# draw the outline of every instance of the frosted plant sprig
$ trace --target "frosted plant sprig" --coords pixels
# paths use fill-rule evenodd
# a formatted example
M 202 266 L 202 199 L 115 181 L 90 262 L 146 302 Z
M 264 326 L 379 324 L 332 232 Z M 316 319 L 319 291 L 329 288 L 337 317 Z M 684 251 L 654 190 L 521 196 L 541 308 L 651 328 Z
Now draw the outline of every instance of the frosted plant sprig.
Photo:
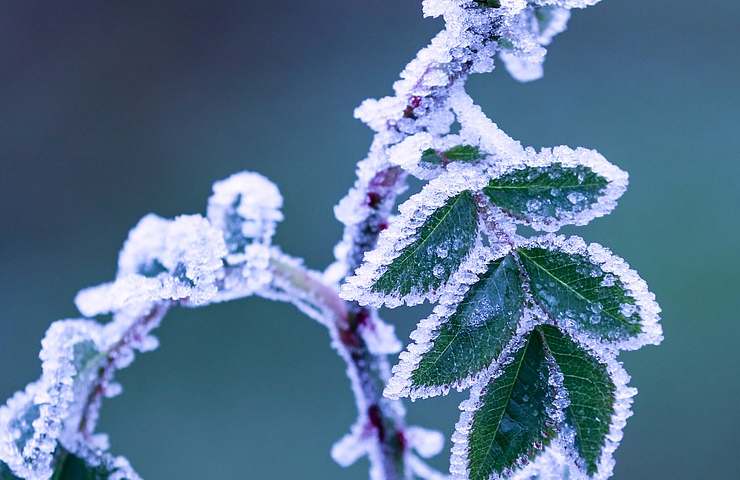
M 627 413 L 621 402 L 633 395 L 614 359 L 618 352 L 660 342 L 659 309 L 643 280 L 620 259 L 598 245 L 587 246 L 581 239 L 547 236 L 529 240 L 516 233 L 516 223 L 552 233 L 564 225 L 583 225 L 610 212 L 627 187 L 627 174 L 590 149 L 558 147 L 537 152 L 510 138 L 477 107 L 464 89 L 465 75 L 477 69 L 472 68 L 429 90 L 434 100 L 430 111 L 418 107 L 429 93 L 405 80 L 396 85 L 396 93 L 414 92 L 402 117 L 393 117 L 390 110 L 403 103 L 389 99 L 364 104 L 357 114 L 378 132 L 370 156 L 379 170 L 397 168 L 431 182 L 399 208 L 401 213 L 379 232 L 377 243 L 342 287 L 342 297 L 368 306 L 415 304 L 427 300 L 439 302 L 431 316 L 419 323 L 384 392 L 389 398 L 433 396 L 473 386 L 473 397 L 461 406 L 463 412 L 455 437 L 450 471 L 455 478 L 478 479 L 520 477 L 554 438 L 558 438 L 570 461 L 569 474 L 577 478 L 606 478 L 612 474 L 613 457 Z M 491 39 L 515 78 L 528 81 L 540 75 L 545 45 L 565 27 L 570 8 L 587 6 L 596 2 L 458 2 L 425 1 L 425 14 L 444 15 L 448 28 L 405 71 L 423 72 L 417 80 L 423 84 L 429 71 L 417 67 L 430 57 L 438 61 L 429 70 L 455 67 L 432 55 L 453 30 L 474 52 L 487 52 L 473 59 L 482 67 L 491 52 L 477 43 L 483 37 Z M 606 427 L 581 430 L 578 410 L 567 406 L 568 397 L 581 394 L 583 385 L 574 385 L 569 357 L 592 367 L 582 373 L 586 381 L 604 388 L 577 400 Z M 472 256 L 474 231 L 477 245 L 481 233 L 489 254 Z M 456 186 L 460 169 L 475 172 L 464 186 Z M 549 343 L 567 347 L 568 356 L 561 355 Z M 461 131 L 450 135 L 451 120 L 457 120 Z M 470 5 L 474 3 L 484 8 L 482 15 Z
M 115 280 L 80 291 L 75 301 L 84 316 L 113 315 L 105 325 L 87 319 L 53 322 L 42 345 L 42 376 L 0 406 L 0 479 L 139 479 L 126 460 L 108 453 L 108 437 L 95 431 L 103 399 L 121 393 L 115 372 L 130 365 L 136 354 L 158 348 L 153 332 L 169 310 L 179 306 L 193 308 L 255 295 L 292 304 L 328 329 L 332 346 L 344 361 L 359 413 L 349 432 L 330 449 L 335 462 L 345 467 L 367 456 L 372 480 L 535 478 L 608 479 L 636 390 L 628 386 L 629 377 L 616 358 L 619 352 L 662 341 L 658 304 L 637 273 L 603 246 L 551 233 L 526 239 L 518 226 L 554 233 L 565 225 L 583 225 L 610 212 L 627 187 L 627 175 L 594 150 L 561 146 L 536 151 L 511 138 L 484 114 L 464 89 L 469 74 L 491 72 L 497 55 L 515 79 L 526 82 L 540 77 L 548 43 L 566 28 L 572 9 L 594 5 L 598 0 L 423 0 L 424 15 L 444 17 L 445 27 L 404 69 L 391 97 L 362 102 L 354 114 L 376 132 L 367 158 L 357 164 L 357 182 L 334 209 L 346 229 L 334 252 L 336 261 L 322 272 L 313 271 L 272 243 L 277 224 L 282 220 L 282 197 L 277 187 L 259 173 L 241 172 L 214 184 L 205 215 L 183 215 L 170 220 L 150 213 L 130 233 L 119 256 Z M 450 389 L 471 389 L 452 437 L 450 477 L 434 470 L 421 460 L 440 453 L 445 443 L 441 433 L 406 424 L 401 397 L 418 398 L 447 394 Z M 392 373 L 387 356 L 403 349 L 392 325 L 383 321 L 376 307 L 425 302 L 437 302 L 432 314 L 419 322 Z M 405 190 L 408 174 L 429 182 L 392 216 L 397 196 Z

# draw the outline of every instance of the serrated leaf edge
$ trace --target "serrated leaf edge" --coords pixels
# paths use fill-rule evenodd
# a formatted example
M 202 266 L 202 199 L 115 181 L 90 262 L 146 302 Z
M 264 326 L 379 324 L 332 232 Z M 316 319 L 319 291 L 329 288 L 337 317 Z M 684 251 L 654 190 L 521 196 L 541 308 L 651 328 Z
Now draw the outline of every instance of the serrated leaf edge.
M 392 369 L 392 376 L 387 383 L 384 393 L 385 397 L 394 399 L 405 397 L 412 399 L 424 398 L 445 395 L 452 389 L 460 391 L 476 383 L 478 378 L 486 369 L 450 384 L 431 387 L 414 387 L 411 378 L 426 353 L 430 351 L 439 334 L 440 329 L 456 311 L 458 306 L 472 286 L 477 283 L 493 261 L 503 258 L 512 251 L 509 245 L 500 245 L 498 250 L 494 251 L 485 246 L 475 250 L 457 272 L 453 275 L 442 299 L 435 307 L 430 315 L 418 323 L 415 329 L 410 335 L 411 341 L 399 356 L 399 361 Z M 526 333 L 526 326 L 530 323 L 520 319 L 518 329 L 512 341 L 515 342 L 517 337 Z
M 429 301 L 433 302 L 438 300 L 441 292 L 446 290 L 449 279 L 438 288 L 427 292 L 417 292 L 400 296 L 394 296 L 372 291 L 372 287 L 387 270 L 390 264 L 402 253 L 403 249 L 416 240 L 418 231 L 430 217 L 451 198 L 467 190 L 474 193 L 482 188 L 485 178 L 482 167 L 466 165 L 450 165 L 449 170 L 444 174 L 432 180 L 418 193 L 399 206 L 399 215 L 394 217 L 389 227 L 380 233 L 376 247 L 365 254 L 363 264 L 345 281 L 340 290 L 340 295 L 343 299 L 378 308 L 382 306 L 393 308 L 405 304 L 410 306 Z M 474 246 L 463 261 L 464 264 L 474 251 L 480 250 L 483 244 L 482 237 L 484 228 L 479 217 L 477 237 Z
M 604 349 L 629 351 L 638 349 L 646 345 L 659 345 L 663 339 L 662 327 L 660 323 L 660 307 L 655 299 L 655 295 L 650 291 L 646 282 L 629 265 L 625 260 L 615 254 L 609 249 L 597 243 L 586 244 L 585 240 L 577 236 L 566 237 L 562 235 L 549 234 L 522 241 L 517 244 L 517 248 L 537 247 L 555 251 L 584 256 L 604 271 L 613 275 L 622 283 L 628 296 L 635 300 L 640 321 L 641 333 L 634 337 L 615 342 L 606 342 L 580 329 L 576 326 L 570 326 L 557 317 L 551 317 L 559 328 L 584 345 L 588 345 L 592 350 L 599 351 Z M 549 314 L 544 308 L 544 313 Z
M 575 446 L 575 433 L 571 426 L 562 426 L 558 435 L 553 444 L 561 449 L 570 463 L 571 471 L 571 478 L 578 480 L 604 480 L 611 477 L 615 463 L 613 455 L 620 443 L 627 420 L 633 413 L 631 409 L 633 398 L 637 393 L 637 389 L 629 386 L 630 377 L 622 365 L 611 352 L 604 352 L 580 341 L 567 332 L 563 332 L 587 353 L 597 360 L 601 364 L 605 366 L 611 381 L 615 385 L 613 411 L 609 427 L 609 431 L 606 435 L 596 473 L 592 477 L 587 474 L 581 458 Z M 564 396 L 563 411 L 569 407 L 569 396 L 561 381 L 558 387 Z M 547 350 L 547 341 L 545 340 L 545 347 Z
M 451 480 L 468 480 L 469 476 L 468 441 L 468 436 L 472 429 L 475 414 L 481 405 L 481 399 L 485 393 L 487 386 L 497 378 L 502 375 L 506 367 L 514 361 L 517 352 L 524 346 L 526 337 L 534 331 L 532 327 L 522 335 L 517 337 L 501 354 L 498 362 L 493 362 L 490 366 L 477 376 L 476 381 L 469 390 L 469 397 L 461 402 L 458 407 L 461 412 L 460 416 L 456 424 L 451 438 L 452 444 L 450 462 L 450 470 Z M 556 424 L 559 419 L 557 415 L 549 417 Z M 504 478 L 493 474 L 490 478 L 491 480 Z M 554 412 L 548 411 L 548 417 Z
M 616 207 L 617 201 L 626 190 L 628 183 L 628 174 L 609 162 L 597 151 L 580 147 L 575 149 L 565 146 L 559 146 L 551 148 L 544 148 L 537 152 L 531 148 L 526 149 L 524 155 L 507 162 L 498 160 L 491 165 L 489 181 L 511 173 L 517 170 L 545 167 L 560 164 L 567 168 L 574 168 L 580 166 L 586 167 L 602 177 L 607 181 L 607 185 L 595 201 L 591 203 L 590 207 L 580 212 L 564 212 L 560 218 L 530 215 L 525 219 L 516 216 L 504 210 L 516 223 L 524 224 L 541 231 L 552 232 L 559 230 L 563 225 L 584 225 L 596 218 L 607 215 Z

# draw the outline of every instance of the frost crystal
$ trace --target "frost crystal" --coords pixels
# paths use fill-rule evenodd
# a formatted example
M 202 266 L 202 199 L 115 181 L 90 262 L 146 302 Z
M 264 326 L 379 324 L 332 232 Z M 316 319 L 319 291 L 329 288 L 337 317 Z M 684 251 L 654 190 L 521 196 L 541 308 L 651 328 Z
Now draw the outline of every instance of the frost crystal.
M 66 320 L 53 323 L 42 342 L 40 357 L 42 361 L 42 376 L 40 380 L 28 386 L 26 390 L 15 395 L 0 410 L 0 429 L 3 433 L 0 445 L 0 457 L 16 474 L 29 479 L 48 479 L 52 474 L 54 455 L 58 441 L 66 431 L 75 431 L 85 402 L 100 364 L 102 344 L 100 326 L 94 322 L 85 320 Z
M 520 158 L 513 160 L 494 163 L 489 174 L 493 178 L 510 177 L 519 172 L 529 171 L 529 180 L 536 181 L 536 188 L 543 189 L 550 183 L 553 187 L 538 199 L 533 199 L 528 202 L 525 217 L 515 218 L 516 222 L 527 224 L 536 229 L 546 231 L 556 231 L 564 225 L 585 225 L 595 218 L 606 215 L 614 209 L 618 200 L 627 188 L 628 174 L 610 163 L 596 151 L 582 148 L 572 149 L 564 145 L 550 149 L 545 147 L 539 153 L 528 147 Z M 578 191 L 572 191 L 566 194 L 567 189 L 580 185 L 587 186 L 588 180 L 605 182 L 592 197 Z M 557 177 L 565 174 L 574 175 L 576 183 L 570 184 L 566 181 Z M 561 197 L 565 197 L 569 205 L 563 207 Z M 519 182 L 526 182 L 528 178 L 520 178 Z
M 429 182 L 420 193 L 414 195 L 399 207 L 400 214 L 392 223 L 389 228 L 381 232 L 376 248 L 365 255 L 365 262 L 343 286 L 341 293 L 343 298 L 374 306 L 385 305 L 392 308 L 403 303 L 410 305 L 421 303 L 426 299 L 435 300 L 446 291 L 446 286 L 430 291 L 420 291 L 413 289 L 410 293 L 395 296 L 374 292 L 372 287 L 387 270 L 390 264 L 401 255 L 402 251 L 417 240 L 419 231 L 426 220 L 454 196 L 468 190 L 482 188 L 485 180 L 480 168 L 464 165 L 451 165 L 447 173 Z M 446 252 L 440 255 L 435 244 L 435 252 L 438 256 L 447 258 Z
M 207 216 L 213 225 L 224 233 L 229 253 L 234 254 L 241 253 L 247 244 L 253 242 L 269 244 L 275 232 L 276 224 L 284 218 L 281 211 L 283 200 L 278 188 L 269 180 L 260 174 L 249 172 L 242 172 L 233 175 L 224 180 L 213 183 L 213 195 L 209 198 Z
M 184 300 L 190 305 L 199 305 L 207 303 L 215 296 L 218 290 L 217 282 L 223 277 L 223 259 L 227 252 L 222 233 L 213 227 L 208 220 L 199 215 L 183 215 L 170 222 L 149 214 L 132 231 L 122 250 L 119 262 L 119 274 L 114 282 L 83 290 L 77 295 L 76 304 L 82 313 L 89 316 L 118 311 L 129 306 L 144 305 L 163 300 Z
M 662 327 L 659 322 L 661 310 L 655 299 L 655 295 L 649 291 L 646 282 L 621 258 L 615 255 L 608 249 L 596 243 L 587 244 L 578 236 L 567 237 L 550 234 L 525 241 L 518 247 L 537 247 L 556 252 L 562 252 L 587 259 L 592 265 L 593 270 L 587 273 L 592 276 L 604 276 L 600 284 L 612 286 L 617 282 L 621 284 L 631 303 L 619 305 L 621 315 L 631 314 L 639 320 L 640 331 L 637 335 L 606 343 L 581 327 L 575 317 L 575 313 L 557 322 L 559 326 L 583 343 L 597 350 L 609 349 L 626 350 L 635 350 L 649 344 L 658 345 L 663 339 Z M 557 298 L 552 298 L 545 306 L 550 309 L 561 310 Z M 603 313 L 598 310 L 591 312 L 594 318 L 591 323 L 599 323 L 598 319 Z

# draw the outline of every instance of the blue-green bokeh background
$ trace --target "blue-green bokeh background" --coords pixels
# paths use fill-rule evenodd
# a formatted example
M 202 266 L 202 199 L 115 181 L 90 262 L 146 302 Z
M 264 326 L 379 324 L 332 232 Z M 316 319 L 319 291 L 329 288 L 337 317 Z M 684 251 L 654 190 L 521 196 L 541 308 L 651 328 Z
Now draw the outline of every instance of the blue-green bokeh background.
M 386 95 L 402 66 L 441 27 L 438 21 L 421 19 L 418 1 L 323 0 L 319 2 L 185 1 L 154 2 L 14 0 L 0 4 L 0 397 L 5 397 L 39 375 L 38 343 L 50 321 L 76 315 L 72 300 L 77 289 L 113 277 L 117 251 L 131 226 L 150 210 L 166 216 L 203 211 L 212 182 L 242 169 L 261 171 L 278 183 L 284 193 L 286 220 L 277 234 L 279 243 L 317 268 L 326 265 L 341 231 L 330 210 L 354 179 L 354 163 L 365 155 L 372 132 L 352 117 L 352 110 L 365 97 Z M 740 106 L 739 3 L 726 0 L 608 1 L 573 16 L 571 27 L 550 49 L 544 80 L 518 85 L 501 70 L 471 79 L 470 93 L 505 130 L 528 145 L 591 146 L 631 173 L 631 185 L 614 214 L 578 231 L 588 239 L 609 245 L 639 270 L 664 306 L 665 344 L 622 355 L 640 393 L 617 456 L 616 479 L 739 478 L 738 345 L 740 300 L 737 291 L 739 214 Z M 250 300 L 205 309 L 173 312 L 159 331 L 162 346 L 119 374 L 126 393 L 104 405 L 101 429 L 110 433 L 115 451 L 126 455 L 147 479 L 258 478 L 366 478 L 366 462 L 343 471 L 331 462 L 327 451 L 353 421 L 354 407 L 341 362 L 328 347 L 326 331 L 286 306 Z M 451 431 L 460 394 L 411 404 L 410 421 Z M 424 308 L 389 312 L 404 339 Z M 446 469 L 446 452 L 435 464 Z

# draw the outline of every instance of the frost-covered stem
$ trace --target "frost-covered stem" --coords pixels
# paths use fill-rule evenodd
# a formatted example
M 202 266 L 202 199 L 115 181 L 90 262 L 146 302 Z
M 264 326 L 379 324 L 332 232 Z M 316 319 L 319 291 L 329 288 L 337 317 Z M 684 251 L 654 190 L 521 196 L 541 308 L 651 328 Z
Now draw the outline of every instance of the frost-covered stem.
M 274 282 L 286 293 L 285 298 L 307 314 L 315 317 L 328 328 L 334 347 L 345 362 L 358 409 L 361 430 L 375 438 L 376 446 L 370 453 L 371 471 L 375 472 L 373 479 L 394 480 L 407 478 L 404 457 L 406 443 L 404 436 L 404 410 L 400 402 L 383 398 L 383 392 L 389 371 L 386 355 L 372 354 L 360 332 L 360 327 L 373 321 L 371 311 L 354 303 L 346 302 L 339 297 L 335 289 L 324 282 L 319 275 L 304 268 L 297 262 L 278 256 L 271 259 L 271 269 L 275 277 Z M 393 174 L 394 180 L 399 175 Z
M 105 363 L 99 367 L 96 379 L 84 404 L 79 424 L 78 431 L 87 437 L 93 434 L 106 388 L 113 376 L 117 367 L 117 359 L 134 344 L 141 341 L 148 333 L 159 325 L 171 306 L 171 302 L 162 302 L 152 306 L 151 310 L 133 323 L 107 351 Z

